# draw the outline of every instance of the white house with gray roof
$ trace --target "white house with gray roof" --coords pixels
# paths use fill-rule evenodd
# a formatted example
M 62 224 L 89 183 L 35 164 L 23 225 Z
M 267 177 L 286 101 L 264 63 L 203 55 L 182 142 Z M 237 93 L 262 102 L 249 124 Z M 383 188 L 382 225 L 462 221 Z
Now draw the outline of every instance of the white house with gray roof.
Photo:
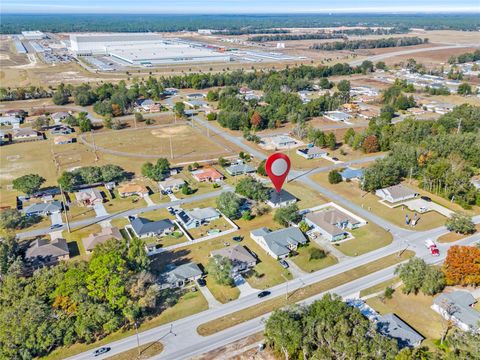
M 138 238 L 152 237 L 157 236 L 164 236 L 174 231 L 175 230 L 175 226 L 171 220 L 166 219 L 155 221 L 140 217 L 135 217 L 131 222 L 131 227 L 133 231 Z
M 417 192 L 401 184 L 397 184 L 386 188 L 376 190 L 375 195 L 381 198 L 381 199 L 390 203 L 395 203 L 407 200 L 412 199 L 419 195 Z
M 244 272 L 249 270 L 255 266 L 257 262 L 257 260 L 244 246 L 240 245 L 233 246 L 229 246 L 222 249 L 211 251 L 210 256 L 213 257 L 218 256 L 222 257 L 227 258 L 232 261 L 232 275 Z
M 270 193 L 269 194 L 269 198 L 266 202 L 266 204 L 273 208 L 277 208 L 286 206 L 291 205 L 297 202 L 297 198 L 290 193 L 282 189 L 279 193 L 275 189 L 271 189 Z
M 183 287 L 192 281 L 199 279 L 203 276 L 202 270 L 194 263 L 186 263 L 186 264 L 175 266 L 160 276 L 163 289 L 164 288 L 179 288 Z
M 203 224 L 220 218 L 221 214 L 217 210 L 212 207 L 208 207 L 204 208 L 197 208 L 193 210 L 182 210 L 176 213 L 177 218 L 183 226 L 187 229 L 197 228 Z
M 233 164 L 225 168 L 226 171 L 232 176 L 242 175 L 244 174 L 253 173 L 257 170 L 251 166 L 241 161 Z
M 38 215 L 46 216 L 49 215 L 56 213 L 60 213 L 62 209 L 62 203 L 59 201 L 55 200 L 51 202 L 49 202 L 35 203 L 30 205 L 23 209 L 23 211 L 27 216 Z
M 397 341 L 398 347 L 401 349 L 407 347 L 415 347 L 419 346 L 424 339 L 424 337 L 406 323 L 395 314 L 390 313 L 383 315 L 377 317 L 377 323 L 376 321 L 377 330 L 380 334 L 393 339 Z
M 480 331 L 480 312 L 474 309 L 473 306 L 477 301 L 472 295 L 472 294 L 466 291 L 455 291 L 448 293 L 443 293 L 434 298 L 431 308 L 447 320 L 452 320 L 461 330 L 479 333 Z
M 250 232 L 250 237 L 262 247 L 268 254 L 276 259 L 281 259 L 287 257 L 291 252 L 296 250 L 299 245 L 303 245 L 307 243 L 307 240 L 301 231 L 296 227 L 291 227 L 278 230 L 272 231 L 265 227 L 260 228 Z
M 338 241 L 343 239 L 350 234 L 346 231 L 358 228 L 358 227 L 367 223 L 358 219 L 334 207 L 320 211 L 308 213 L 305 217 L 305 222 L 312 228 L 331 241 Z
M 316 146 L 309 146 L 305 148 L 300 148 L 296 150 L 296 153 L 306 159 L 312 159 L 326 157 L 328 154 L 328 152 Z

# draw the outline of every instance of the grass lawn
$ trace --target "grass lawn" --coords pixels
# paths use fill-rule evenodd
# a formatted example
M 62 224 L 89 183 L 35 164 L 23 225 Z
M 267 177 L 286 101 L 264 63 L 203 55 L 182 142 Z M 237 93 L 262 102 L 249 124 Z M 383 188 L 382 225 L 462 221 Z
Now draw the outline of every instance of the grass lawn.
M 386 287 L 391 286 L 399 282 L 399 278 L 395 277 L 396 278 L 390 279 L 385 281 L 368 288 L 364 289 L 360 291 L 360 297 L 368 296 L 369 295 L 384 291 Z
M 139 332 L 147 330 L 203 311 L 208 310 L 208 304 L 206 300 L 203 296 L 200 291 L 195 292 L 186 292 L 173 307 L 167 309 L 157 316 L 143 322 L 139 328 Z M 45 357 L 41 358 L 43 360 L 61 360 L 77 354 L 121 339 L 135 334 L 135 329 L 130 329 L 126 331 L 119 331 L 107 336 L 101 340 L 90 344 L 77 343 L 69 347 L 60 348 L 54 351 Z
M 73 203 L 69 206 L 68 213 L 68 217 L 71 222 L 77 221 L 89 218 L 92 218 L 96 216 L 94 209 L 91 207 L 83 206 Z M 74 195 L 72 194 L 70 198 L 75 199 Z
M 296 265 L 306 272 L 313 272 L 327 267 L 339 263 L 335 256 L 328 254 L 325 258 L 321 259 L 310 259 L 310 250 L 316 248 L 322 249 L 315 242 L 310 241 L 307 246 L 298 247 L 297 252 L 298 254 L 290 258 Z
M 392 299 L 386 299 L 382 302 L 378 296 L 367 300 L 367 304 L 382 314 L 390 313 L 394 313 L 420 333 L 427 339 L 437 339 L 441 337 L 443 318 L 429 307 L 433 304 L 433 297 L 424 295 L 420 293 L 417 295 L 411 294 L 407 295 L 403 293 L 400 286 L 394 293 Z
M 230 224 L 222 217 L 221 218 L 214 220 L 204 224 L 199 227 L 187 230 L 191 236 L 195 239 L 196 239 L 209 235 L 209 231 L 214 231 L 219 230 L 222 232 L 228 230 L 232 228 Z
M 283 306 L 295 303 L 320 293 L 337 287 L 385 268 L 406 260 L 414 255 L 414 251 L 405 251 L 400 258 L 397 254 L 389 255 L 374 261 L 331 277 L 300 289 L 289 294 L 287 302 L 284 296 L 279 296 L 260 303 L 256 305 L 227 315 L 200 325 L 197 329 L 198 333 L 203 336 L 207 336 L 226 329 L 257 317 L 262 316 L 270 312 Z
M 108 200 L 103 204 L 108 213 L 113 214 L 122 212 L 127 211 L 133 209 L 145 207 L 146 205 L 145 201 L 137 196 L 133 196 L 124 198 L 119 197 L 117 191 L 114 199 Z
M 144 360 L 149 359 L 153 356 L 160 354 L 163 350 L 163 346 L 161 342 L 152 342 L 142 345 L 141 345 L 139 349 L 135 348 L 107 358 L 109 360 L 130 360 L 134 359 L 139 360 Z M 140 349 L 140 354 L 138 353 Z
M 415 213 L 406 207 L 403 211 L 401 206 L 391 208 L 379 202 L 379 198 L 373 194 L 362 191 L 357 182 L 343 182 L 333 185 L 328 182 L 328 173 L 314 174 L 313 179 L 320 184 L 340 194 L 349 200 L 367 209 L 379 216 L 402 228 L 411 229 L 411 227 L 405 224 L 405 216 L 407 213 L 411 219 Z M 420 219 L 414 229 L 417 231 L 422 231 L 427 230 L 441 226 L 445 224 L 446 218 L 442 215 L 434 211 L 430 211 L 423 214 L 418 214 Z M 408 183 L 406 186 L 410 186 Z
M 464 238 L 472 235 L 473 234 L 468 234 L 466 235 L 453 232 L 450 232 L 440 236 L 437 240 L 440 243 L 449 243 L 458 241 Z M 477 233 L 480 231 L 480 224 L 477 224 L 475 227 L 476 231 L 474 232 Z
M 73 258 L 79 255 L 81 259 L 86 259 L 87 255 L 86 255 L 83 243 L 82 238 L 86 237 L 92 233 L 97 233 L 101 231 L 101 226 L 97 224 L 92 225 L 71 230 L 73 231 L 69 234 L 67 230 L 62 231 L 62 235 L 67 241 L 69 246 L 70 254 L 70 258 Z
M 316 191 L 311 189 L 300 183 L 296 182 L 291 182 L 284 185 L 284 189 L 289 192 L 293 195 L 300 200 L 296 203 L 300 209 L 308 208 L 320 205 L 330 201 L 320 193 Z
M 334 244 L 341 252 L 348 256 L 357 256 L 385 246 L 391 243 L 393 239 L 392 234 L 377 225 L 372 223 L 369 223 L 361 227 L 353 230 L 351 232 L 355 239 L 353 239 Z
M 240 293 L 239 289 L 235 286 L 231 287 L 218 284 L 217 283 L 214 278 L 209 275 L 206 276 L 207 287 L 218 301 L 222 303 L 226 303 L 233 300 L 237 299 L 239 297 Z

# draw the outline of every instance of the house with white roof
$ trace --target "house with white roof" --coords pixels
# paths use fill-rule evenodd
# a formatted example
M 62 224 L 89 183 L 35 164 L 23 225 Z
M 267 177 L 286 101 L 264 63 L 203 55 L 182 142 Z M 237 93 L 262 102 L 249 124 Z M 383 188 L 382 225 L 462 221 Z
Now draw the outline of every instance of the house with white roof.
M 417 192 L 401 184 L 397 184 L 386 188 L 376 190 L 375 195 L 381 198 L 381 199 L 390 203 L 395 203 L 407 200 L 412 199 L 419 195 Z
M 176 216 L 180 223 L 187 229 L 197 228 L 203 224 L 220 218 L 221 214 L 217 210 L 212 207 L 208 207 L 204 208 L 197 208 L 193 210 L 182 210 L 177 212 Z
M 443 293 L 434 298 L 431 308 L 447 320 L 451 320 L 459 328 L 464 331 L 469 331 L 477 333 L 480 333 L 480 312 L 474 309 L 473 306 L 477 301 L 469 291 L 454 291 L 449 293 Z

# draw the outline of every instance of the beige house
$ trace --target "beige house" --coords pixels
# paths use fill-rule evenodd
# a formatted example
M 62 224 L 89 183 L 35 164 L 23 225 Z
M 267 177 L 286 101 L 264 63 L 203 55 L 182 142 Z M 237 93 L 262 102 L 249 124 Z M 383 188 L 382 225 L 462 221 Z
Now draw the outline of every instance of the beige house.
M 82 239 L 85 251 L 87 254 L 91 253 L 94 249 L 96 245 L 104 243 L 111 239 L 122 240 L 122 235 L 117 227 L 108 227 L 103 229 L 98 233 L 93 233 L 86 237 Z
M 134 183 L 127 183 L 125 184 L 119 185 L 117 188 L 118 194 L 119 192 L 120 197 L 126 197 L 134 195 L 141 197 L 147 196 L 149 193 L 148 189 L 143 185 L 138 184 Z

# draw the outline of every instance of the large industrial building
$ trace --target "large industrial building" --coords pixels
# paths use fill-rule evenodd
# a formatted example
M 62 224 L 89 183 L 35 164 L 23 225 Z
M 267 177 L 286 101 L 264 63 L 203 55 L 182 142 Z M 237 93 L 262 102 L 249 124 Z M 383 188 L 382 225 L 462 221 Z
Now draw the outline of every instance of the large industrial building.
M 36 30 L 37 31 L 22 31 L 22 35 L 25 40 L 39 40 L 44 39 L 47 37 L 46 34 L 40 31 Z
M 166 39 L 159 35 L 150 33 L 139 33 L 137 34 L 86 34 L 80 35 L 74 34 L 70 35 L 70 50 L 79 56 L 104 55 L 111 57 L 126 65 L 136 65 L 147 66 L 159 64 L 194 62 L 221 62 L 230 61 L 230 56 L 224 53 L 218 52 L 201 44 L 197 44 L 171 39 Z

